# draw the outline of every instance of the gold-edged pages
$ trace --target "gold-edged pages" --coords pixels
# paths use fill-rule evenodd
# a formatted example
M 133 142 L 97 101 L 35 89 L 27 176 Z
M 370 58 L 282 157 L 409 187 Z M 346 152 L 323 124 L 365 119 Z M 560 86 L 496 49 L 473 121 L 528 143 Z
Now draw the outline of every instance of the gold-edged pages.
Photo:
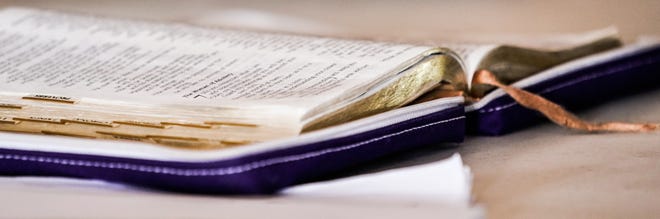
M 0 61 L 12 64 L 0 66 L 0 102 L 6 103 L 0 109 L 0 116 L 12 118 L 0 124 L 1 130 L 110 139 L 140 140 L 183 147 L 208 144 L 223 146 L 265 141 L 298 135 L 313 117 L 323 116 L 343 107 L 386 82 L 395 79 L 400 70 L 416 64 L 425 52 L 434 47 L 428 46 L 396 43 L 242 31 L 89 16 L 19 8 L 0 9 L 0 38 L 17 47 L 0 47 L 0 53 L 5 54 Z
M 224 121 L 213 120 L 209 121 L 185 121 L 167 118 L 160 120 L 154 118 L 142 119 L 138 117 L 111 115 L 93 115 L 80 116 L 82 111 L 75 105 L 82 104 L 79 100 L 69 97 L 39 94 L 34 94 L 20 98 L 21 103 L 0 103 L 0 117 L 0 130 L 19 132 L 89 138 L 140 141 L 182 148 L 195 149 L 211 149 L 242 145 L 289 136 L 297 133 L 271 133 L 269 137 L 253 138 L 254 133 L 271 132 L 282 127 L 264 127 L 268 125 L 228 120 Z M 426 55 L 426 59 L 421 60 L 402 73 L 403 77 L 362 100 L 346 106 L 336 112 L 353 116 L 345 118 L 332 113 L 309 127 L 321 127 L 334 125 L 401 106 L 412 101 L 434 86 L 448 73 L 443 70 L 452 58 L 443 54 L 441 50 Z M 53 106 L 74 106 L 65 108 L 67 113 L 78 116 L 65 115 L 53 113 Z M 223 135 L 229 131 L 238 132 L 242 135 Z M 388 98 L 395 93 L 399 93 L 398 98 Z M 43 111 L 37 110 L 32 110 L 40 107 L 47 109 Z M 401 92 L 407 93 L 401 96 Z
M 18 132 L 24 132 L 37 134 L 56 135 L 75 137 L 138 141 L 191 149 L 206 149 L 221 148 L 254 143 L 254 141 L 246 139 L 218 138 L 220 139 L 193 137 L 182 135 L 175 135 L 182 129 L 198 129 L 207 131 L 222 132 L 224 128 L 230 127 L 244 129 L 255 129 L 260 127 L 256 124 L 244 123 L 229 121 L 207 121 L 201 122 L 167 121 L 158 122 L 154 121 L 126 120 L 104 120 L 95 118 L 65 117 L 64 118 L 40 115 L 23 115 L 19 112 L 30 108 L 30 103 L 21 104 L 9 103 L 0 103 L 0 130 Z M 76 104 L 76 99 L 68 97 L 51 95 L 34 94 L 20 98 L 25 101 L 43 101 L 55 104 Z M 164 133 L 163 130 L 171 130 Z

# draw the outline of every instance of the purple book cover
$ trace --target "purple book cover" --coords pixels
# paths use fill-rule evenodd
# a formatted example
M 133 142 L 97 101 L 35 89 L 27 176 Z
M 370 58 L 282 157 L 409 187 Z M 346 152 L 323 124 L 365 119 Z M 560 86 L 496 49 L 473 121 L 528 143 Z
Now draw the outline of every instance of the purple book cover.
M 660 44 L 647 44 L 626 47 L 602 54 L 598 54 L 562 65 L 516 83 L 526 90 L 544 97 L 573 111 L 596 106 L 601 103 L 635 93 L 660 87 Z M 526 108 L 518 104 L 511 98 L 499 90 L 490 94 L 473 107 L 467 107 L 467 121 L 468 133 L 483 135 L 501 135 L 520 130 L 547 120 L 540 113 Z M 552 76 L 543 79 L 543 74 Z M 539 75 L 542 80 L 534 81 Z
M 386 155 L 427 145 L 463 141 L 466 129 L 475 134 L 500 135 L 524 128 L 545 120 L 538 113 L 521 107 L 506 95 L 495 96 L 480 106 L 466 109 L 457 99 L 438 105 L 428 104 L 410 109 L 401 109 L 379 115 L 380 119 L 366 118 L 367 122 L 359 120 L 352 126 L 364 126 L 368 124 L 379 124 L 372 128 L 358 131 L 337 129 L 310 136 L 301 136 L 305 141 L 290 140 L 276 143 L 285 145 L 221 159 L 189 162 L 191 161 L 163 160 L 102 155 L 91 153 L 71 153 L 41 150 L 21 149 L 4 140 L 0 144 L 0 173 L 6 175 L 59 176 L 103 180 L 166 190 L 200 193 L 245 194 L 272 193 L 286 187 L 314 180 L 336 172 Z M 619 96 L 645 89 L 657 88 L 660 77 L 660 47 L 654 46 L 627 52 L 613 58 L 590 63 L 586 66 L 524 87 L 570 109 L 580 109 Z
M 500 90 L 495 90 L 476 103 L 466 106 L 462 97 L 444 98 L 404 107 L 335 126 L 285 139 L 270 141 L 216 151 L 186 151 L 143 143 L 116 141 L 105 141 L 36 135 L 29 137 L 19 134 L 0 132 L 0 174 L 11 176 L 54 176 L 102 180 L 170 191 L 197 193 L 242 194 L 267 194 L 276 192 L 286 187 L 316 180 L 382 157 L 425 146 L 463 142 L 466 134 L 501 135 L 525 128 L 546 120 L 540 114 L 519 105 Z M 577 110 L 632 93 L 660 87 L 660 44 L 636 44 L 572 61 L 555 67 L 524 79 L 513 84 L 545 97 L 571 110 Z

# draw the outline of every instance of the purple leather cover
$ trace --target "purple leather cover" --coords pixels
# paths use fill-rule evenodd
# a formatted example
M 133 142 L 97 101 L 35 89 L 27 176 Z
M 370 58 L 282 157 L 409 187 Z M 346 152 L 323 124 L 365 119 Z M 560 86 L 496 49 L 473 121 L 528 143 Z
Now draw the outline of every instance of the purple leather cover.
M 533 93 L 538 94 L 573 111 L 591 107 L 598 104 L 640 91 L 660 88 L 660 46 L 656 46 L 649 49 L 637 52 L 618 59 L 597 64 L 587 68 L 580 69 L 558 77 L 535 84 L 524 89 Z M 483 135 L 501 135 L 523 129 L 548 120 L 536 111 L 528 109 L 518 104 L 506 95 L 495 99 L 481 108 L 467 113 L 468 133 Z
M 506 95 L 492 101 L 479 110 L 470 112 L 466 116 L 462 105 L 388 126 L 344 137 L 321 139 L 317 142 L 227 159 L 208 162 L 174 162 L 91 155 L 3 149 L 0 141 L 0 175 L 58 176 L 103 180 L 171 191 L 200 193 L 243 194 L 266 194 L 275 192 L 285 187 L 319 179 L 351 167 L 383 156 L 426 145 L 447 142 L 462 142 L 466 128 L 474 133 L 492 135 L 505 134 L 546 120 L 536 112 L 520 106 Z M 660 46 L 615 60 L 578 70 L 525 88 L 573 110 L 582 108 L 642 89 L 657 88 L 660 83 Z
M 285 187 L 321 178 L 346 168 L 390 154 L 426 145 L 447 142 L 461 142 L 464 136 L 465 126 L 464 107 L 458 106 L 388 126 L 345 137 L 323 140 L 305 145 L 301 145 L 234 158 L 209 162 L 174 162 L 76 154 L 0 149 L 0 175 L 58 176 L 103 180 L 159 189 L 183 192 L 235 194 L 263 194 L 275 192 Z

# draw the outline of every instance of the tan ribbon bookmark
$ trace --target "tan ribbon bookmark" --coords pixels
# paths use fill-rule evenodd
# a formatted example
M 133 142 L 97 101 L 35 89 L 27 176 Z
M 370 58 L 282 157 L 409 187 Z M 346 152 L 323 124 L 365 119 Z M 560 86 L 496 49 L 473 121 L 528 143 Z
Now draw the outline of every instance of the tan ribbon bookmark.
M 573 129 L 594 132 L 604 131 L 609 132 L 641 132 L 656 130 L 659 126 L 658 124 L 650 124 L 626 123 L 618 122 L 596 123 L 590 123 L 579 118 L 566 110 L 562 107 L 542 97 L 515 87 L 510 86 L 500 83 L 492 72 L 485 70 L 480 70 L 475 73 L 473 81 L 475 83 L 485 84 L 495 86 L 502 89 L 521 105 L 528 108 L 536 110 L 542 113 L 548 118 L 559 125 Z

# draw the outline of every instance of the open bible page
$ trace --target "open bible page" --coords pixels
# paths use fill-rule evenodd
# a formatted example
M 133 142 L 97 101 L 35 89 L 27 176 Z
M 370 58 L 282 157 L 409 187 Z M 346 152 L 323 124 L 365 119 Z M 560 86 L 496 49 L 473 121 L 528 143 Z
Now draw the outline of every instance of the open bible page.
M 472 79 L 474 71 L 477 71 L 480 64 L 491 51 L 495 49 L 501 45 L 493 44 L 481 44 L 459 43 L 441 43 L 437 46 L 448 48 L 452 50 L 458 57 L 457 57 L 461 62 L 468 88 L 470 87 L 470 83 L 469 83 Z
M 221 107 L 228 106 L 255 107 L 284 105 L 301 109 L 308 109 L 359 89 L 367 89 L 369 84 L 394 73 L 401 64 L 418 56 L 430 48 L 411 45 L 262 33 L 196 27 L 180 24 L 167 24 L 67 14 L 45 11 L 17 8 L 9 8 L 0 11 L 0 81 L 1 93 L 38 93 L 63 95 L 94 100 L 105 100 L 134 102 L 143 104 L 186 105 Z
M 551 52 L 566 51 L 598 41 L 608 38 L 616 38 L 618 32 L 616 28 L 609 27 L 591 31 L 579 33 L 556 34 L 542 35 L 487 35 L 476 37 L 470 37 L 474 42 L 470 43 L 460 42 L 441 42 L 429 43 L 437 46 L 449 48 L 457 54 L 462 62 L 466 77 L 466 82 L 471 82 L 474 74 L 480 67 L 483 61 L 488 58 L 491 52 L 501 47 L 506 46 L 536 50 L 549 53 Z M 468 88 L 472 83 L 467 83 Z

